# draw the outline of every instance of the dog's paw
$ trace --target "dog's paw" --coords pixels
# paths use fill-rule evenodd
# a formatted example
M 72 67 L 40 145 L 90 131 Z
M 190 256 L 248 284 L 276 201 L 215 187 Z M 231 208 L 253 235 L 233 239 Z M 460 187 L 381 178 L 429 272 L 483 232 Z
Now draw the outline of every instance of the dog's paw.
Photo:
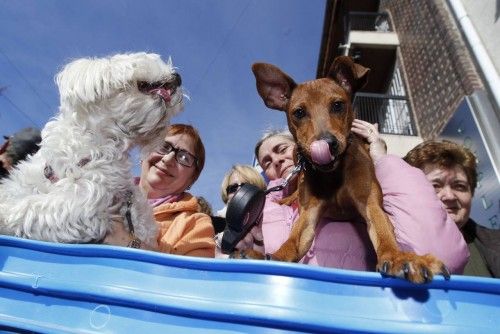
M 434 275 L 443 275 L 447 281 L 450 277 L 450 273 L 445 264 L 432 255 L 429 254 L 421 256 L 414 253 L 406 252 L 399 252 L 392 254 L 387 254 L 380 256 L 377 266 L 377 270 L 383 275 L 403 278 L 414 283 L 426 283 L 432 281 Z
M 255 259 L 260 260 L 267 259 L 266 255 L 263 254 L 257 251 L 255 251 L 250 249 L 248 250 L 239 250 L 235 251 L 229 255 L 229 258 L 236 259 Z

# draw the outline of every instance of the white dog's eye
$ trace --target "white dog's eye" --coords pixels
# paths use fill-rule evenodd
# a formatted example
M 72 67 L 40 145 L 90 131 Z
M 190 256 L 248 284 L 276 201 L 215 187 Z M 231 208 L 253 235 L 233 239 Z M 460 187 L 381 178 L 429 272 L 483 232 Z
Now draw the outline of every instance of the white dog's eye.
M 144 92 L 148 92 L 152 90 L 162 88 L 166 89 L 170 89 L 174 92 L 178 86 L 177 82 L 158 82 L 150 83 L 143 81 L 138 81 L 137 84 L 139 91 Z
M 149 92 L 153 90 L 162 88 L 167 90 L 171 90 L 172 94 L 173 93 L 177 90 L 177 88 L 181 86 L 182 82 L 181 76 L 177 73 L 174 73 L 169 81 L 160 81 L 149 83 L 151 82 L 143 81 L 138 81 L 137 84 L 138 89 L 142 92 Z
M 141 81 L 137 82 L 138 89 L 143 92 L 149 91 L 150 90 L 154 88 L 155 88 L 155 86 L 144 81 Z

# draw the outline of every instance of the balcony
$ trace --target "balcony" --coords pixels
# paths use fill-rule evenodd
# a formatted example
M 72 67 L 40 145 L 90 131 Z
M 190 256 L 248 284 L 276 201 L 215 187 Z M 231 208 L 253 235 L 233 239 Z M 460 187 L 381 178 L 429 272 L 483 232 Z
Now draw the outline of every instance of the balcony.
M 337 1 L 328 1 L 327 16 L 325 23 L 322 45 L 318 66 L 317 76 L 322 77 L 326 76 L 333 60 L 338 56 L 343 55 L 351 56 L 356 62 L 370 69 L 368 80 L 367 84 L 355 95 L 354 108 L 358 118 L 373 123 L 379 123 L 379 130 L 387 144 L 388 153 L 403 156 L 412 148 L 421 142 L 418 132 L 410 102 L 409 92 L 406 88 L 403 68 L 399 60 L 399 40 L 397 32 L 389 14 L 385 12 L 377 12 L 380 6 L 378 1 L 349 0 L 342 2 L 343 6 L 339 6 Z
M 347 32 L 354 30 L 364 31 L 391 32 L 393 32 L 393 28 L 387 13 L 361 12 L 350 12 L 347 18 Z
M 371 123 L 379 123 L 379 132 L 383 134 L 413 136 L 417 135 L 411 112 L 410 104 L 406 96 L 388 95 L 372 93 L 366 93 L 360 92 L 355 95 L 354 104 L 354 109 L 356 113 L 356 117 Z

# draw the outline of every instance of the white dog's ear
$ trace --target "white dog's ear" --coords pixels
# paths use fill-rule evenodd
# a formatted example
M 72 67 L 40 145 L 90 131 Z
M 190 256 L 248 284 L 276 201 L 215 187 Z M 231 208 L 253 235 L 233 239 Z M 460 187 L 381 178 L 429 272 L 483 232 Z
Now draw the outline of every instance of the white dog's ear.
M 118 89 L 127 87 L 134 74 L 134 67 L 132 63 L 124 61 L 117 62 L 110 58 L 82 58 L 74 61 L 66 65 L 61 72 L 56 75 L 56 82 L 59 88 L 61 101 L 72 103 L 91 103 L 110 96 Z

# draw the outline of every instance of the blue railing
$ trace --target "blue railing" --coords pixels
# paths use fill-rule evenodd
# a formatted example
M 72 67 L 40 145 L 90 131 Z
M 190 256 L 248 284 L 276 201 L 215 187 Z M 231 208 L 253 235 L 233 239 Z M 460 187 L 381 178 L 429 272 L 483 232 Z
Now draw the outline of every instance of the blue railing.
M 368 31 L 389 32 L 393 32 L 393 27 L 390 20 L 389 15 L 385 12 L 380 13 L 368 12 L 350 12 L 347 18 L 347 31 L 357 30 L 358 31 Z
M 64 245 L 0 236 L 0 331 L 58 333 L 100 333 L 104 332 L 125 333 L 267 333 L 298 332 L 333 333 L 337 332 L 378 333 L 492 333 L 500 329 L 500 280 L 457 276 L 453 275 L 449 281 L 437 276 L 430 284 L 415 285 L 400 279 L 383 278 L 380 274 L 322 268 L 298 264 L 244 260 L 202 259 L 161 254 L 140 250 L 100 245 Z

